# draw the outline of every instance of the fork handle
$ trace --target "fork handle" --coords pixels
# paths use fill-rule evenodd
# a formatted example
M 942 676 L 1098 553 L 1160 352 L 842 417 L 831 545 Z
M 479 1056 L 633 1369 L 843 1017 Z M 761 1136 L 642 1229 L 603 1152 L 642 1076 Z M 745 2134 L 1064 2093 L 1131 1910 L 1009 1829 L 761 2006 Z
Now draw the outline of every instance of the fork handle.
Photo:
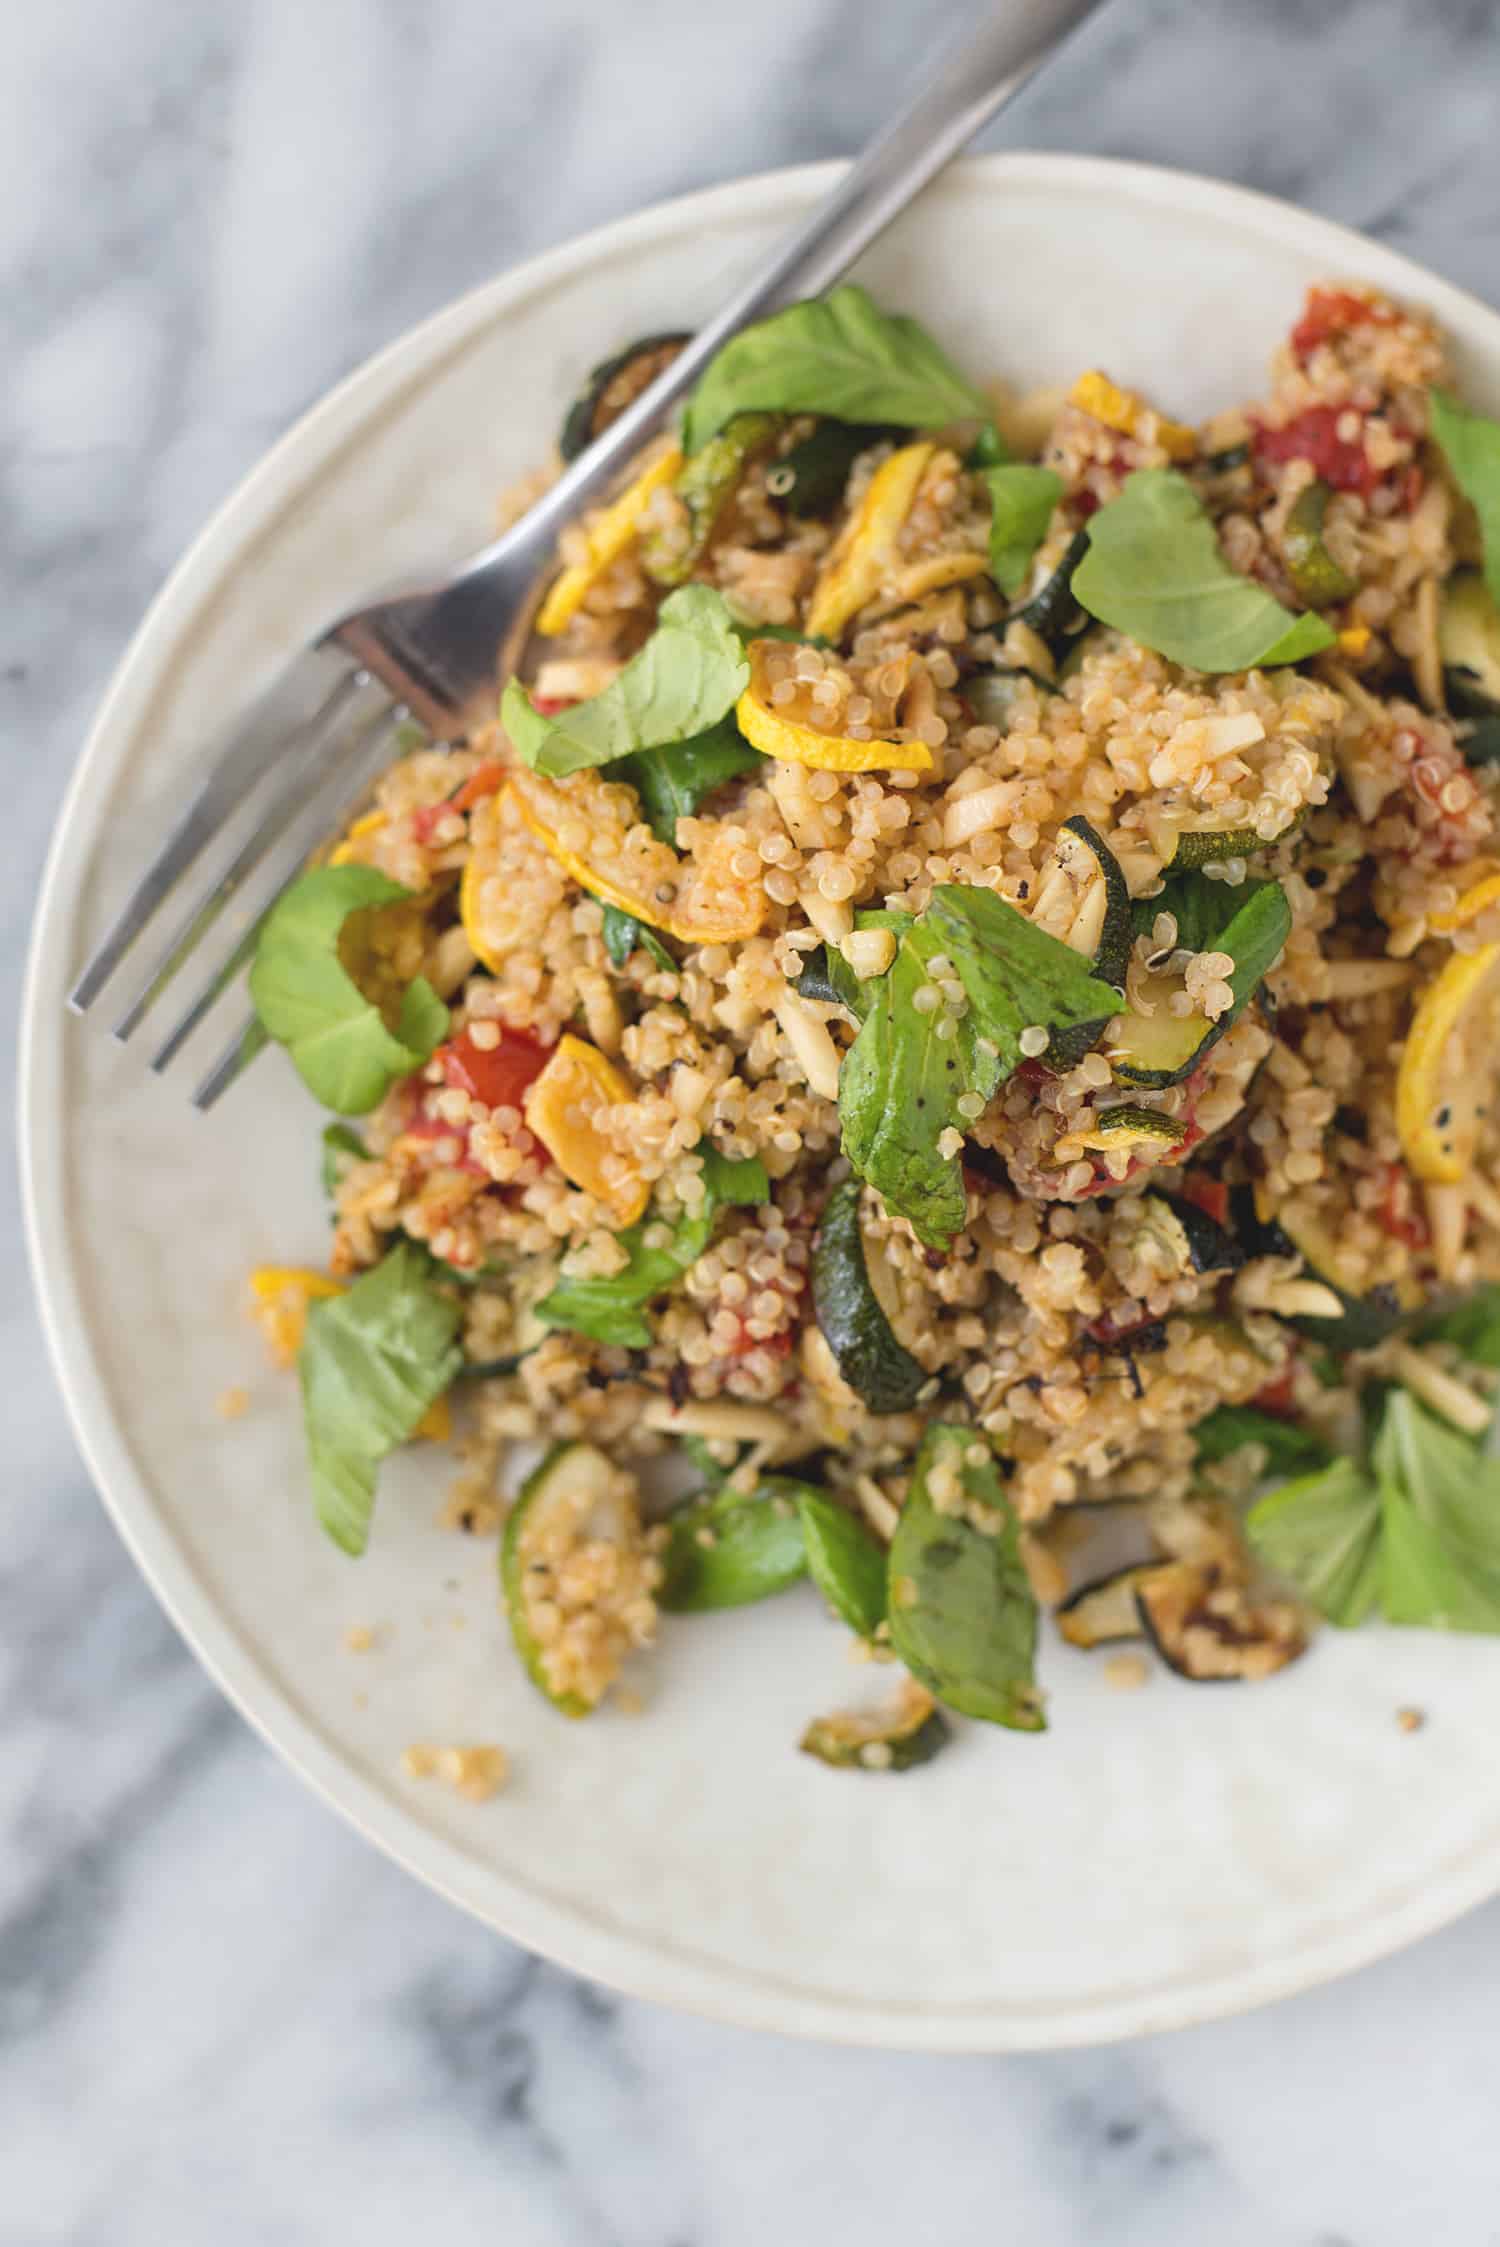
M 769 256 L 668 367 L 568 469 L 506 538 L 476 557 L 471 569 L 481 569 L 520 532 L 529 540 L 551 534 L 604 492 L 643 441 L 657 430 L 725 342 L 743 326 L 788 302 L 820 293 L 840 276 L 931 179 L 1025 83 L 1055 49 L 1103 0 L 985 0 L 982 23 L 953 47 L 928 85 L 866 148 L 824 203 Z

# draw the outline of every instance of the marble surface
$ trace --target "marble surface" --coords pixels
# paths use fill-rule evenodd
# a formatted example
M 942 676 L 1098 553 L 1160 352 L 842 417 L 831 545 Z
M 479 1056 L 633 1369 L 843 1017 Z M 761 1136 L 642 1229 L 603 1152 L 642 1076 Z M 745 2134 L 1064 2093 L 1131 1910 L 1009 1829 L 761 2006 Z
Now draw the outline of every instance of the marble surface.
M 156 1609 L 89 1491 L 43 1359 L 6 1184 L 4 1515 L 0 1568 L 0 2247 L 253 2247 L 501 2238 L 510 2247 L 743 2247 L 787 2240 L 1022 2239 L 1041 2247 L 1387 2247 L 1500 2243 L 1492 2084 L 1500 1982 L 1500 1904 L 1357 1979 L 1240 2021 L 1092 2054 L 952 2062 L 793 2047 L 615 2000 L 505 1946 L 378 1860 L 294 1784 L 220 1700 Z M 680 0 L 422 0 L 59 0 L 8 18 L 0 101 L 0 478 L 0 736 L 11 815 L 0 838 L 4 1010 L 13 1015 L 40 857 L 88 713 L 142 609 L 179 550 L 277 432 L 366 353 L 479 277 L 616 211 L 735 173 L 855 147 L 961 0 L 763 0 L 750 12 Z M 1491 297 L 1500 291 L 1500 206 L 1493 163 L 1500 36 L 1486 0 L 1119 0 L 988 138 L 1175 162 L 1269 189 L 1366 228 Z

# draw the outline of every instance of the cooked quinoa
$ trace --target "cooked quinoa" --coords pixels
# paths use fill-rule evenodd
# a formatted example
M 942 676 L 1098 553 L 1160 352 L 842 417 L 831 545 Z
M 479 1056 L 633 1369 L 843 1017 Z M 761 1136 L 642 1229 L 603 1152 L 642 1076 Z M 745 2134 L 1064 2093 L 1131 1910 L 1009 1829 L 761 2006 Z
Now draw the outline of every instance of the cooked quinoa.
M 601 537 L 602 514 L 568 533 L 527 686 L 537 728 L 608 693 L 660 627 L 669 590 L 705 587 L 745 644 L 738 766 L 663 827 L 633 761 L 547 768 L 500 721 L 458 747 L 420 747 L 389 770 L 332 862 L 381 873 L 411 896 L 350 913 L 338 957 L 390 1026 L 416 977 L 450 1010 L 430 1058 L 395 1076 L 336 1163 L 331 1279 L 352 1284 L 402 1239 L 420 1245 L 450 1310 L 464 1471 L 446 1518 L 475 1533 L 500 1524 L 506 1458 L 538 1440 L 602 1452 L 613 1480 L 572 1492 L 517 1561 L 533 1671 L 554 1698 L 593 1707 L 655 1627 L 673 1539 L 636 1477 L 687 1439 L 709 1484 L 686 1535 L 710 1563 L 739 1532 L 732 1502 L 831 1505 L 877 1550 L 900 1538 L 921 1451 L 923 1505 L 996 1547 L 1015 1537 L 1030 1598 L 1078 1615 L 1088 1507 L 1135 1519 L 1146 1580 L 1121 1612 L 1186 1676 L 1266 1676 L 1304 1649 L 1310 1606 L 1242 1537 L 1242 1503 L 1278 1464 L 1255 1431 L 1291 1428 L 1329 1459 L 1358 1448 L 1362 1396 L 1391 1381 L 1468 1440 L 1488 1425 L 1492 1374 L 1418 1324 L 1421 1313 L 1500 1281 L 1500 1126 L 1488 1095 L 1500 905 L 1495 783 L 1474 695 L 1456 695 L 1444 606 L 1482 561 L 1476 519 L 1432 434 L 1431 394 L 1449 381 L 1442 338 L 1425 316 L 1352 284 L 1313 289 L 1258 401 L 1195 428 L 1095 373 L 1045 412 L 997 398 L 992 413 L 1054 480 L 1016 591 L 1002 592 L 990 539 L 1002 448 L 977 444 L 975 420 L 856 433 L 825 506 L 793 506 L 807 448 L 838 423 L 802 410 L 742 414 L 684 461 L 662 443 L 642 457 L 629 535 Z M 904 1022 L 978 1071 L 930 1152 L 959 1176 L 963 1221 L 945 1238 L 859 1162 L 847 1115 L 851 1049 L 917 925 L 954 893 L 982 893 L 1113 988 L 1099 1019 L 1025 1020 L 1009 1048 L 988 1031 L 963 959 L 926 949 Z M 1167 471 L 1243 583 L 1327 631 L 1301 660 L 1201 670 L 1088 613 L 1070 575 L 1140 471 Z M 842 1190 L 894 1385 L 867 1381 L 818 1267 Z M 666 1259 L 626 1341 L 554 1316 L 548 1299 L 604 1290 L 651 1254 Z M 1235 905 L 1279 886 L 1282 941 L 1242 990 Z M 931 1753 L 931 1698 L 851 1760 L 881 1770 Z M 295 1274 L 271 1274 L 258 1293 L 283 1359 L 300 1339 Z M 1476 972 L 1436 1029 L 1418 1016 L 1454 960 Z M 588 402 L 594 431 L 638 388 L 622 360 Z M 1130 1064 L 1140 1024 L 1190 1057 L 1172 1070 Z M 694 465 L 729 443 L 708 527 Z M 765 1192 L 725 1195 L 720 1172 L 750 1165 Z M 885 1660 L 903 1632 L 894 1615 L 863 1633 Z M 1109 1659 L 1116 1686 L 1145 1679 L 1133 1653 Z M 1455 1082 L 1468 1102 L 1454 1145 L 1445 1108 Z M 1429 1108 L 1409 1054 L 1426 1038 Z

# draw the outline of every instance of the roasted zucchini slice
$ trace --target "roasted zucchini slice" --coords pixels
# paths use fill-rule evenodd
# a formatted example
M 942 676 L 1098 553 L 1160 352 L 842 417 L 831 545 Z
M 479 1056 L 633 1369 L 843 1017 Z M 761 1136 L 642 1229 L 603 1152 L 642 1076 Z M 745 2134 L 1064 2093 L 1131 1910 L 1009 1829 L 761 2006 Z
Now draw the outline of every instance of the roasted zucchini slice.
M 1060 1163 L 1072 1162 L 1087 1152 L 1111 1152 L 1125 1147 L 1142 1154 L 1166 1153 L 1187 1138 L 1187 1126 L 1178 1119 L 1141 1107 L 1125 1104 L 1090 1114 L 1087 1122 L 1058 1140 L 1053 1158 Z
M 650 529 L 641 537 L 640 552 L 643 569 L 657 584 L 671 588 L 686 583 L 707 551 L 739 484 L 755 460 L 769 448 L 781 427 L 781 416 L 748 412 L 736 416 L 700 449 L 682 462 L 671 487 L 688 520 L 685 538 L 667 530 Z
M 1175 1269 L 1203 1274 L 1234 1269 L 1244 1262 L 1244 1250 L 1231 1234 L 1196 1204 L 1152 1190 L 1140 1197 L 1138 1225 L 1160 1244 Z
M 886 1414 L 910 1410 L 929 1377 L 921 1365 L 896 1338 L 871 1279 L 860 1216 L 862 1189 L 859 1179 L 851 1178 L 835 1189 L 824 1204 L 811 1263 L 811 1285 L 815 1316 L 843 1378 L 873 1413 Z
M 874 1771 L 906 1770 L 931 1760 L 951 1740 L 951 1729 L 930 1692 L 908 1679 L 888 1707 L 872 1712 L 838 1712 L 812 1721 L 799 1742 L 802 1751 L 835 1768 Z
M 1349 598 L 1358 590 L 1358 582 L 1334 560 L 1323 540 L 1324 521 L 1332 492 L 1327 484 L 1316 479 L 1301 492 L 1288 514 L 1282 536 L 1282 552 L 1295 593 L 1306 608 L 1319 609 Z
M 1137 917 L 1169 911 L 1178 922 L 1179 942 L 1191 951 L 1223 950 L 1235 963 L 1230 980 L 1234 1003 L 1212 1022 L 1200 1015 L 1176 1016 L 1169 1011 L 1169 998 L 1181 986 L 1164 973 L 1146 976 L 1142 993 L 1153 1011 L 1126 1011 L 1108 1055 L 1118 1077 L 1157 1090 L 1188 1077 L 1238 1018 L 1278 958 L 1291 928 L 1290 909 L 1280 883 L 1265 879 L 1230 888 L 1195 870 L 1170 879 L 1159 896 L 1136 907 Z
M 853 424 L 824 419 L 803 439 L 793 446 L 767 471 L 766 490 L 796 519 L 818 518 L 832 512 L 843 496 L 856 458 L 875 445 L 903 434 L 892 425 Z
M 1264 1678 L 1291 1663 L 1306 1649 L 1306 1637 L 1293 1608 L 1283 1603 L 1256 1603 L 1242 1585 L 1232 1582 L 1211 1566 L 1179 1560 L 1148 1571 L 1134 1594 L 1143 1630 L 1162 1660 L 1176 1675 L 1192 1682 L 1239 1682 Z
M 1480 571 L 1466 568 L 1453 574 L 1442 591 L 1439 621 L 1439 641 L 1449 707 L 1464 717 L 1479 718 L 1500 717 L 1500 613 Z
M 1056 1611 L 1057 1626 L 1065 1642 L 1086 1650 L 1143 1637 L 1146 1631 L 1137 1604 L 1137 1592 L 1142 1583 L 1166 1564 L 1157 1561 L 1124 1567 L 1079 1587 Z
M 1471 952 L 1454 952 L 1422 996 L 1406 1038 L 1397 1074 L 1395 1123 L 1407 1163 L 1417 1178 L 1436 1184 L 1460 1184 L 1474 1167 L 1485 1108 L 1493 1096 L 1497 1028 L 1500 1024 L 1500 944 L 1491 943 Z
M 686 331 L 651 335 L 634 342 L 595 366 L 580 393 L 569 408 L 559 436 L 559 450 L 565 462 L 576 458 L 671 364 L 690 337 Z
M 634 1481 L 591 1445 L 562 1442 L 552 1448 L 523 1487 L 507 1519 L 500 1549 L 501 1591 L 515 1646 L 533 1683 L 565 1716 L 588 1715 L 611 1689 L 626 1654 L 649 1640 L 655 1616 L 654 1592 L 660 1573 L 637 1507 Z M 583 1573 L 566 1564 L 584 1548 L 599 1548 L 613 1563 Z M 586 1573 L 590 1588 L 586 1595 L 576 1588 Z
M 1072 578 L 1088 549 L 1089 535 L 1085 527 L 1075 534 L 1052 573 L 1015 614 L 1014 620 L 1025 625 L 1040 638 L 1055 660 L 1063 660 L 1075 638 L 1089 627 L 1090 620 L 1072 594 Z

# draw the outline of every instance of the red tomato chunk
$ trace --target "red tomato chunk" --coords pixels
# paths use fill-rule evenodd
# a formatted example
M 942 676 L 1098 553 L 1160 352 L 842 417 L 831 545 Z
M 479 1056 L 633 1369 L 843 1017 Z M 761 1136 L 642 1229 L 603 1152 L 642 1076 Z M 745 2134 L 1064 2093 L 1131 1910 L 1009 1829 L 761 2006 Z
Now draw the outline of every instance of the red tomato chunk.
M 1256 425 L 1252 440 L 1255 459 L 1259 465 L 1279 465 L 1294 460 L 1307 460 L 1323 482 L 1338 491 L 1354 492 L 1367 499 L 1380 482 L 1380 472 L 1370 463 L 1363 445 L 1363 418 L 1354 407 L 1312 406 L 1279 430 Z M 1350 414 L 1361 424 L 1353 439 L 1339 435 L 1339 423 Z
M 495 1047 L 476 1046 L 471 1030 L 437 1050 L 446 1083 L 493 1109 L 503 1107 L 520 1109 L 524 1094 L 555 1050 L 524 1031 L 505 1028 Z
M 1303 313 L 1290 335 L 1291 347 L 1299 362 L 1305 363 L 1315 349 L 1338 335 L 1360 326 L 1389 326 L 1395 321 L 1394 309 L 1382 304 L 1372 304 L 1363 298 L 1343 290 L 1326 290 L 1315 286 L 1309 289 Z

